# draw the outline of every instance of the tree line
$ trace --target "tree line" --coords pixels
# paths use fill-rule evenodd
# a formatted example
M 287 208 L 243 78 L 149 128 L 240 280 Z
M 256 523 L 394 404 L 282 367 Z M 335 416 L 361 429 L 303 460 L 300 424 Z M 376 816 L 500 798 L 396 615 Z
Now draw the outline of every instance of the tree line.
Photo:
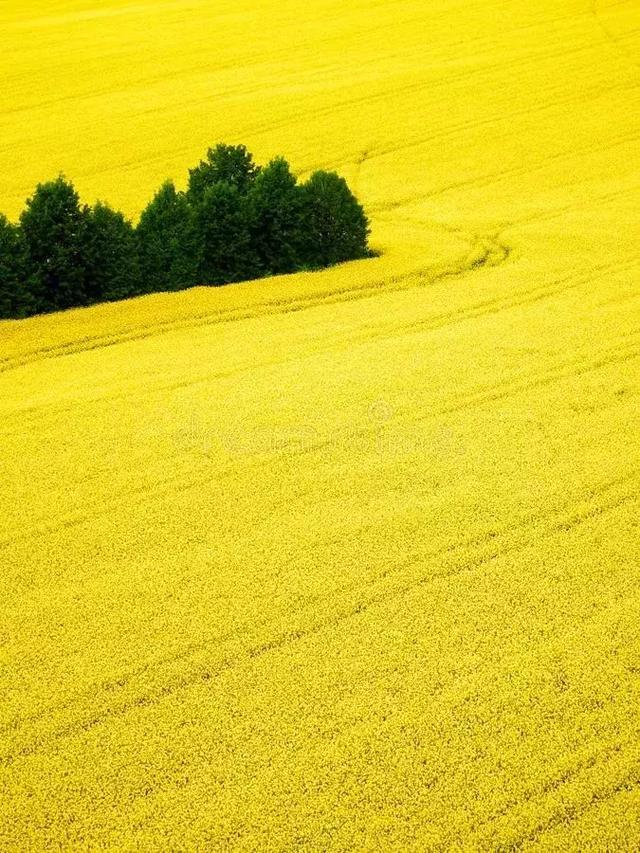
M 15 225 L 0 213 L 0 318 L 15 318 L 161 291 L 177 291 L 197 284 L 218 285 L 278 274 L 323 268 L 334 264 L 372 255 L 368 246 L 369 224 L 365 213 L 343 178 L 333 172 L 315 171 L 304 184 L 297 181 L 285 159 L 278 157 L 264 167 L 257 166 L 245 146 L 220 145 L 208 150 L 206 158 L 189 171 L 188 188 L 181 193 L 170 180 L 164 183 L 144 210 L 136 227 L 122 214 L 101 201 L 92 207 L 82 204 L 74 187 L 64 176 L 38 185 Z

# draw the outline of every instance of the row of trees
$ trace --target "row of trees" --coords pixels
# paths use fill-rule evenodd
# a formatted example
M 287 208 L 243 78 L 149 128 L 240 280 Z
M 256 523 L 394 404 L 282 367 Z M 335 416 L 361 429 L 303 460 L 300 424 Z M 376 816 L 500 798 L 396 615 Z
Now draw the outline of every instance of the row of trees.
M 180 193 L 170 181 L 164 183 L 142 214 L 136 228 L 120 213 L 100 201 L 92 208 L 82 204 L 73 185 L 63 177 L 38 186 L 15 226 L 0 214 L 0 318 L 18 317 L 125 298 L 149 292 L 178 290 L 198 284 L 217 285 L 276 274 L 315 269 L 370 255 L 368 219 L 344 179 L 332 172 L 317 171 L 304 183 L 298 183 L 284 158 L 277 158 L 264 167 L 257 166 L 244 146 L 217 145 L 189 174 L 188 189 Z

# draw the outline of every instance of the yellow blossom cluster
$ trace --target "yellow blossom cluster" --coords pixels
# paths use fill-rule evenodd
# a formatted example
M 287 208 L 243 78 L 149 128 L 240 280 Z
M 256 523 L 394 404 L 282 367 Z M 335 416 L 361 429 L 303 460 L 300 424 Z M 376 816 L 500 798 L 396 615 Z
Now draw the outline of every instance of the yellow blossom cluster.
M 163 178 L 181 176 L 209 144 L 244 142 L 261 162 L 283 153 L 302 175 L 321 166 L 346 176 L 371 217 L 378 257 L 322 271 L 214 289 L 201 288 L 0 324 L 0 850 L 78 850 L 637 850 L 640 843 L 640 371 L 640 11 L 635 0 L 351 0 L 244 0 L 228 5 L 201 0 L 6 0 L 0 4 L 0 209 L 15 218 L 33 184 L 65 171 L 87 202 L 102 198 L 133 216 Z

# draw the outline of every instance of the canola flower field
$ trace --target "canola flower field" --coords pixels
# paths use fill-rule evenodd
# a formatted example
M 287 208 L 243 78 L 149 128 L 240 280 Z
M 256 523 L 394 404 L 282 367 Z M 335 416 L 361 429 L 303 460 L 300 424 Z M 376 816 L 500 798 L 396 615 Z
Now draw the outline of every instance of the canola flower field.
M 215 141 L 245 142 L 261 162 L 282 152 L 303 175 L 323 165 L 343 173 L 371 214 L 376 258 L 324 271 L 217 289 L 201 288 L 0 325 L 0 850 L 637 850 L 640 846 L 640 371 L 640 10 L 635 0 L 352 0 L 244 0 L 227 6 L 202 0 L 5 0 L 0 6 L 0 208 L 15 218 L 36 182 L 66 172 L 89 203 L 100 197 L 135 216 L 161 179 L 177 177 Z

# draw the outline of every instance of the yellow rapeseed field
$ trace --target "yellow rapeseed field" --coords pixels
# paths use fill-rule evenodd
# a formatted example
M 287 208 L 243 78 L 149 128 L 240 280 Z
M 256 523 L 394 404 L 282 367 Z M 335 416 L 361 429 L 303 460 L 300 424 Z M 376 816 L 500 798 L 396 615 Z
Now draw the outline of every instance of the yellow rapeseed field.
M 134 217 L 166 176 L 181 180 L 210 144 L 244 142 L 261 162 L 282 153 L 303 176 L 320 166 L 343 173 L 370 213 L 379 257 L 318 273 L 140 299 L 0 325 L 0 850 L 625 850 L 640 849 L 640 369 L 640 7 L 636 0 L 245 0 L 4 0 L 0 5 L 0 209 L 15 218 L 36 182 L 66 172 L 87 202 L 104 199 Z

